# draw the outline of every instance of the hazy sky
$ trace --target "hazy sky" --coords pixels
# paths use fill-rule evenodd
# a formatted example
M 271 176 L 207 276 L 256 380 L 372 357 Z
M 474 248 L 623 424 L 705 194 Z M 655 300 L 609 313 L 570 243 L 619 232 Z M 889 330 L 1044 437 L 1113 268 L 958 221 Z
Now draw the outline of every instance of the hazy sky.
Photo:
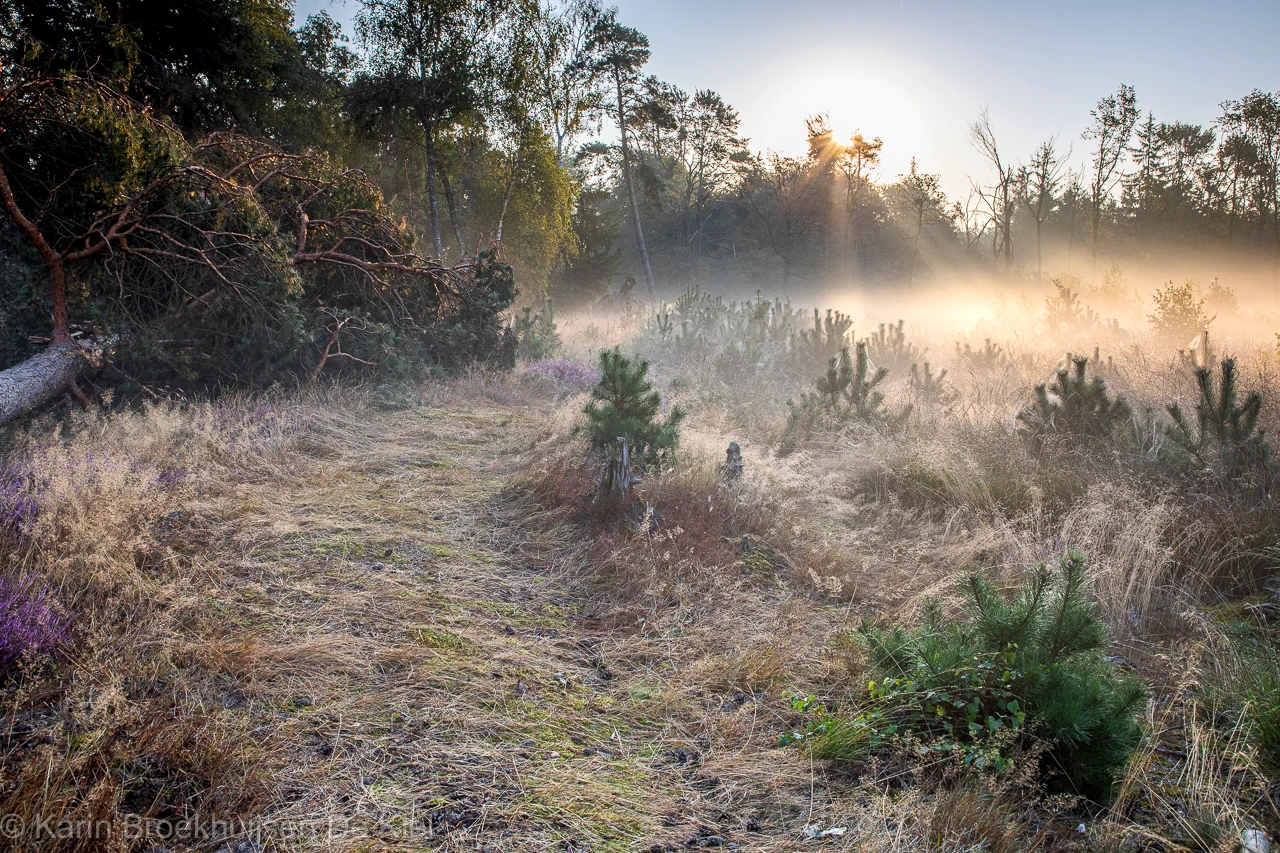
M 1095 102 L 1123 82 L 1136 87 L 1140 109 L 1153 111 L 1158 119 L 1210 123 L 1221 100 L 1240 97 L 1253 89 L 1280 90 L 1280 0 L 1235 0 L 1228 2 L 1102 0 L 927 0 L 788 0 L 615 0 L 621 21 L 649 35 L 653 57 L 647 70 L 691 93 L 698 88 L 714 89 L 739 111 L 751 148 L 803 154 L 805 116 L 824 111 L 843 137 L 855 130 L 884 139 L 884 178 L 893 178 L 915 156 L 923 170 L 942 174 L 944 186 L 953 197 L 966 191 L 969 177 L 984 178 L 986 168 L 969 145 L 967 127 L 984 104 L 1006 156 L 1025 159 L 1038 142 L 1055 133 L 1083 161 L 1088 143 L 1079 139 Z M 357 0 L 298 0 L 299 18 L 322 7 L 346 24 L 358 8 Z

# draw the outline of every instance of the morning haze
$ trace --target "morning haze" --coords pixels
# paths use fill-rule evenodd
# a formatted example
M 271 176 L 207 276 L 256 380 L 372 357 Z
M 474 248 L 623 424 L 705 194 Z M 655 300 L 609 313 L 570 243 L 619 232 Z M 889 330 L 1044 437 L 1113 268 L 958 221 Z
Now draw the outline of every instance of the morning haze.
M 606 2 L 583 0 L 0 0 L 0 849 L 124 853 L 444 850 L 584 853 L 731 850 L 1270 853 L 1280 830 L 1280 407 L 1280 94 L 1275 3 Z

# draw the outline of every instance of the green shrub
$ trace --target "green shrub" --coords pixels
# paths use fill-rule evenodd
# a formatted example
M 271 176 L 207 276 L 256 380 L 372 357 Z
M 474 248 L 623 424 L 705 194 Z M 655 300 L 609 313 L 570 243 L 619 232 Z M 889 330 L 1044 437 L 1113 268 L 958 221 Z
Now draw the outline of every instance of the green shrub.
M 642 358 L 628 359 L 616 349 L 601 351 L 599 366 L 602 379 L 592 391 L 590 400 L 583 410 L 588 422 L 579 430 L 585 433 L 593 450 L 606 453 L 615 446 L 617 437 L 626 437 L 634 460 L 643 467 L 654 465 L 678 446 L 679 426 L 686 413 L 677 406 L 672 408 L 665 420 L 657 420 L 661 399 L 647 378 L 649 363 Z
M 1035 390 L 1036 398 L 1031 406 L 1018 414 L 1023 433 L 1041 447 L 1050 439 L 1115 441 L 1122 438 L 1131 420 L 1132 411 L 1123 397 L 1110 398 L 1104 379 L 1095 376 L 1091 381 L 1086 378 L 1088 358 L 1073 358 L 1074 372 L 1065 368 L 1059 370 L 1052 385 L 1038 385 Z
M 1208 656 L 1209 670 L 1202 686 L 1202 691 L 1212 707 L 1225 718 L 1228 725 L 1242 724 L 1249 740 L 1257 750 L 1262 770 L 1273 777 L 1280 775 L 1280 639 L 1276 636 L 1274 628 L 1258 621 L 1233 621 L 1226 630 L 1228 646 L 1224 653 Z
M 513 328 L 517 341 L 517 355 L 526 361 L 535 362 L 550 359 L 560 352 L 562 344 L 555 321 L 553 301 L 548 298 L 543 306 L 535 312 L 533 308 L 527 306 L 514 318 Z
M 957 363 L 967 367 L 976 374 L 987 374 L 1003 368 L 1010 362 L 1010 358 L 999 344 L 993 343 L 990 338 L 986 338 L 983 349 L 974 350 L 969 343 L 965 343 L 962 350 L 961 344 L 957 341 L 955 346 Z
M 892 414 L 884 404 L 884 396 L 875 388 L 889 376 L 889 369 L 882 367 L 871 373 L 867 342 L 857 343 L 856 360 L 851 356 L 847 346 L 829 360 L 825 374 L 816 380 L 816 393 L 806 392 L 798 404 L 788 400 L 790 414 L 783 438 L 784 447 L 792 443 L 798 431 L 810 434 L 822 425 L 840 427 L 852 421 L 881 424 L 896 428 L 905 422 L 911 411 L 909 406 L 897 415 Z
M 1251 488 L 1264 497 L 1269 489 L 1270 449 L 1263 430 L 1256 427 L 1263 399 L 1257 390 L 1249 392 L 1243 404 L 1237 402 L 1235 360 L 1225 359 L 1221 362 L 1219 381 L 1215 384 L 1212 372 L 1208 367 L 1198 368 L 1195 373 L 1199 396 L 1194 423 L 1190 422 L 1178 404 L 1171 404 L 1167 409 L 1174 423 L 1167 428 L 1167 433 L 1177 450 L 1190 459 L 1202 470 L 1209 470 L 1232 494 Z
M 1180 285 L 1174 285 L 1171 280 L 1161 289 L 1153 293 L 1154 311 L 1148 317 L 1154 333 L 1165 342 L 1181 346 L 1209 327 L 1216 317 L 1208 315 L 1204 309 L 1207 299 L 1196 297 L 1196 283 L 1191 279 Z
M 783 743 L 805 742 L 816 757 L 848 760 L 866 757 L 870 751 L 895 743 L 907 744 L 922 755 L 957 754 L 969 768 L 1004 770 L 1015 753 L 1033 753 L 1040 744 L 1039 770 L 1047 788 L 1105 800 L 1140 737 L 1138 712 L 1145 699 L 1146 689 L 1136 678 L 1119 673 L 1103 652 L 1109 639 L 1096 605 L 1088 599 L 1085 560 L 1079 553 L 1067 553 L 1053 574 L 1042 565 L 1011 598 L 1001 594 L 985 574 L 971 574 L 965 585 L 965 618 L 945 617 L 936 601 L 930 604 L 918 629 L 881 629 L 865 623 L 858 631 L 867 649 L 870 681 L 852 713 L 820 709 L 810 698 L 792 700 L 798 710 L 813 713 L 807 729 L 784 736 Z
M 869 336 L 866 341 L 870 357 L 875 365 L 894 371 L 905 371 L 913 364 L 923 359 L 925 351 L 906 340 L 904 328 L 906 322 L 900 319 L 896 325 L 880 323 L 877 331 Z
M 917 397 L 924 402 L 944 405 L 948 405 L 959 399 L 959 395 L 951 385 L 945 381 L 949 371 L 945 368 L 936 374 L 932 371 L 930 363 L 925 361 L 922 370 L 917 363 L 912 363 L 910 367 L 910 386 Z
M 1056 295 L 1046 298 L 1046 308 L 1044 319 L 1045 327 L 1051 334 L 1064 333 L 1074 333 L 1092 327 L 1100 321 L 1093 309 L 1082 304 L 1079 292 L 1075 291 L 1060 279 L 1055 279 L 1053 283 L 1057 291 Z

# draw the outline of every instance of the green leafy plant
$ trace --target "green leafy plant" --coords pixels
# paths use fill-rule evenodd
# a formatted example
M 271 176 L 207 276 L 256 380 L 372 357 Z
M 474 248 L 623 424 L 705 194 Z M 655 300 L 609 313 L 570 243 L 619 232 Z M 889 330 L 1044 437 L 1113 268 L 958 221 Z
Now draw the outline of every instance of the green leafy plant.
M 553 357 L 561 351 L 562 343 L 555 321 L 553 300 L 547 299 L 543 306 L 535 312 L 533 308 L 527 306 L 514 318 L 513 329 L 517 338 L 517 353 L 519 357 L 531 362 L 543 361 Z
M 858 632 L 868 652 L 869 682 L 849 711 L 818 706 L 813 700 L 792 698 L 793 707 L 809 716 L 808 725 L 782 737 L 782 744 L 804 742 L 817 758 L 855 760 L 891 743 L 909 747 L 921 755 L 956 754 L 968 768 L 1003 770 L 1017 754 L 1039 754 L 1039 771 L 1047 787 L 1105 800 L 1140 737 L 1138 713 L 1147 693 L 1140 681 L 1118 671 L 1105 655 L 1108 636 L 1097 607 L 1088 597 L 1085 559 L 1076 552 L 1062 556 L 1056 573 L 1042 565 L 1031 573 L 1016 595 L 1005 596 L 984 573 L 971 574 L 964 583 L 965 607 L 962 618 L 945 615 L 936 601 L 929 603 L 920 627 L 883 629 L 864 623 Z
M 616 349 L 601 351 L 599 363 L 601 378 L 583 411 L 587 418 L 586 424 L 577 430 L 586 435 L 593 450 L 605 453 L 613 448 L 618 437 L 626 438 L 634 460 L 643 467 L 652 466 L 676 449 L 679 438 L 679 426 L 686 414 L 677 406 L 671 409 L 665 420 L 657 419 L 662 400 L 647 378 L 649 363 L 641 358 L 629 359 Z
M 1100 377 L 1086 378 L 1088 358 L 1072 358 L 1073 370 L 1059 369 L 1051 385 L 1037 384 L 1033 404 L 1018 414 L 1023 433 L 1041 447 L 1051 438 L 1070 440 L 1119 440 L 1131 421 L 1132 410 L 1122 396 L 1111 397 L 1104 380 Z
M 1200 468 L 1209 470 L 1232 491 L 1247 486 L 1260 487 L 1265 494 L 1269 483 L 1270 449 L 1263 430 L 1256 425 L 1263 401 L 1259 391 L 1250 391 L 1242 404 L 1237 401 L 1236 365 L 1234 359 L 1227 358 L 1221 362 L 1217 384 L 1209 367 L 1198 368 L 1195 373 L 1199 396 L 1194 423 L 1190 421 L 1177 402 L 1167 407 L 1173 422 L 1166 430 L 1175 447 L 1196 462 Z
M 1153 330 L 1158 337 L 1169 343 L 1182 345 L 1210 326 L 1215 317 L 1207 314 L 1205 310 L 1206 298 L 1196 296 L 1196 283 L 1191 279 L 1179 286 L 1170 281 L 1161 289 L 1153 293 L 1154 311 L 1148 317 Z

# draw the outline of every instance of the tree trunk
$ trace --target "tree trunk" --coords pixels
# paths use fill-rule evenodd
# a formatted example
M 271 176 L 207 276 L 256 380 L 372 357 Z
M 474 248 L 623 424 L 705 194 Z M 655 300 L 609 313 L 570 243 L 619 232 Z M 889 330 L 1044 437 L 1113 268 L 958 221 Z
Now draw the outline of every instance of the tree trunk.
M 42 352 L 19 364 L 0 373 L 0 425 L 6 424 L 27 414 L 69 392 L 89 363 L 86 353 L 75 341 L 69 340 L 52 344 Z
M 651 301 L 656 301 L 656 287 L 644 239 L 631 169 L 629 144 L 627 135 L 624 103 L 620 78 L 616 78 L 618 114 L 624 175 L 637 242 L 644 266 L 647 280 L 648 292 Z
M 435 252 L 438 258 L 443 262 L 444 257 L 436 182 L 436 175 L 437 167 L 433 137 L 433 129 L 424 122 L 424 127 L 426 143 L 426 180 L 429 208 Z
M 453 192 L 446 170 L 440 167 L 438 157 L 436 157 L 436 165 L 445 195 L 447 207 L 459 252 L 459 259 L 465 257 L 467 253 L 462 234 L 459 216 Z M 433 144 L 433 157 L 434 155 L 434 142 Z
M 516 179 L 519 165 L 519 147 L 513 156 L 511 173 L 505 189 L 503 201 L 496 232 L 496 242 L 501 244 L 503 237 L 504 224 L 506 215 Z

